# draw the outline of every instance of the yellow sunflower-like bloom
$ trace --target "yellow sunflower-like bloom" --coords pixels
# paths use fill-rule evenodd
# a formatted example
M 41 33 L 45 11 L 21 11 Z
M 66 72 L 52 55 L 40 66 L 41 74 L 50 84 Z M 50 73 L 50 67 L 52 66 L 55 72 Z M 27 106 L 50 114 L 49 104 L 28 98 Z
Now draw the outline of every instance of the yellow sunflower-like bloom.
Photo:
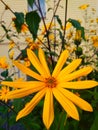
M 93 110 L 90 104 L 84 100 L 79 97 L 75 94 L 68 90 L 69 89 L 86 89 L 91 88 L 98 85 L 98 83 L 95 81 L 90 80 L 82 81 L 72 81 L 81 76 L 85 76 L 91 72 L 93 68 L 89 67 L 85 67 L 75 71 L 76 68 L 80 65 L 81 61 L 81 59 L 77 59 L 73 61 L 67 66 L 64 69 L 63 67 L 67 59 L 69 54 L 67 50 L 63 51 L 60 56 L 56 65 L 52 73 L 53 74 L 51 74 L 47 64 L 43 50 L 40 48 L 39 47 L 38 56 L 39 57 L 36 56 L 34 52 L 29 49 L 27 49 L 27 54 L 29 59 L 38 72 L 38 73 L 35 72 L 28 68 L 22 64 L 16 61 L 14 61 L 14 63 L 21 71 L 34 78 L 35 78 L 35 82 L 34 80 L 32 81 L 16 82 L 11 82 L 3 81 L 1 84 L 7 85 L 18 89 L 13 90 L 7 94 L 5 98 L 11 99 L 24 97 L 36 92 L 35 96 L 32 98 L 30 102 L 26 104 L 26 105 L 18 114 L 16 120 L 17 120 L 29 114 L 35 107 L 40 101 L 44 96 L 45 98 L 44 97 L 43 116 L 43 121 L 47 129 L 49 129 L 54 119 L 54 107 L 53 98 L 57 98 L 56 99 L 68 114 L 71 117 L 77 120 L 79 120 L 79 115 L 76 106 L 77 106 L 86 111 L 93 111 Z

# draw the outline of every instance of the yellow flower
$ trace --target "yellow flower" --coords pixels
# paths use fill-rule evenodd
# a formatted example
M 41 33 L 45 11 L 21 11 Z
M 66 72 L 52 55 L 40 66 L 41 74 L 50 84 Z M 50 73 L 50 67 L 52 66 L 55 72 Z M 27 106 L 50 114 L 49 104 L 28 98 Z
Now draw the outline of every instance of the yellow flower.
M 94 19 L 91 19 L 90 22 L 93 23 L 94 23 Z
M 33 39 L 29 37 L 26 37 L 25 41 L 29 43 L 32 43 L 33 41 Z
M 3 57 L 0 57 L 0 68 L 5 69 L 7 69 L 9 65 L 8 66 L 7 59 L 4 55 Z
M 98 18 L 96 18 L 96 23 L 98 23 Z
M 49 34 L 49 39 L 50 41 L 54 41 L 55 39 L 55 35 L 52 33 Z
M 98 47 L 98 36 L 92 36 L 91 38 L 93 42 L 94 47 Z
M 23 24 L 21 27 L 21 32 L 22 32 L 26 33 L 28 30 L 29 32 L 29 30 L 26 24 Z
M 86 10 L 89 6 L 89 4 L 84 4 L 79 7 L 81 10 Z
M 90 29 L 90 33 L 95 33 L 96 35 L 96 29 L 92 29 L 91 31 Z
M 66 27 L 63 27 L 63 31 L 65 28 L 67 30 L 71 28 L 72 26 L 73 25 L 69 22 L 67 22 Z
M 47 64 L 43 50 L 40 47 L 38 53 L 38 59 L 34 52 L 29 49 L 27 49 L 27 54 L 29 59 L 38 72 L 38 73 L 26 67 L 22 64 L 16 61 L 14 61 L 14 63 L 21 71 L 34 78 L 36 80 L 31 81 L 17 82 L 10 82 L 4 81 L 0 83 L 14 88 L 18 88 L 18 89 L 10 91 L 6 96 L 5 98 L 11 99 L 24 97 L 36 92 L 35 97 L 34 95 L 30 102 L 26 104 L 26 105 L 18 114 L 16 118 L 16 120 L 17 120 L 29 114 L 35 107 L 45 95 L 44 101 L 43 112 L 43 121 L 47 129 L 49 129 L 54 119 L 54 106 L 53 98 L 57 98 L 56 99 L 64 109 L 70 117 L 75 118 L 73 119 L 79 120 L 79 115 L 76 106 L 77 106 L 84 110 L 92 112 L 93 110 L 90 104 L 84 100 L 79 97 L 75 94 L 72 92 L 68 90 L 71 89 L 86 89 L 91 88 L 98 85 L 98 83 L 95 81 L 90 80 L 82 81 L 71 81 L 80 77 L 81 76 L 85 76 L 91 72 L 92 70 L 92 68 L 88 66 L 75 71 L 76 68 L 80 65 L 81 61 L 81 59 L 76 59 L 72 61 L 69 65 L 64 68 L 63 67 L 69 55 L 68 51 L 66 50 L 64 50 L 61 54 L 55 67 L 52 73 L 53 74 L 51 74 Z
M 9 58 L 12 59 L 13 59 L 14 55 L 15 52 L 13 51 L 12 50 L 9 54 Z
M 47 29 L 47 31 L 56 25 L 52 23 L 53 24 L 48 23 L 47 22 L 46 27 L 45 29 L 45 26 L 42 26 L 41 31 L 43 32 L 40 34 L 45 34 L 46 33 L 46 28 Z
M 76 30 L 75 39 L 75 41 L 79 41 L 80 43 L 81 39 L 81 30 Z
M 7 93 L 10 91 L 9 88 L 10 87 L 2 86 L 2 88 L 0 90 L 0 100 L 7 102 L 7 101 L 9 99 L 5 98 Z
M 9 49 L 12 49 L 15 45 L 15 43 L 12 39 L 9 43 Z
M 33 50 L 35 50 L 39 48 L 39 46 L 43 43 L 41 43 L 43 39 L 43 37 L 44 36 L 40 35 L 37 37 L 39 38 L 34 41 L 32 40 L 34 39 L 28 38 L 30 37 L 26 38 L 26 42 L 30 43 L 28 44 L 30 49 Z

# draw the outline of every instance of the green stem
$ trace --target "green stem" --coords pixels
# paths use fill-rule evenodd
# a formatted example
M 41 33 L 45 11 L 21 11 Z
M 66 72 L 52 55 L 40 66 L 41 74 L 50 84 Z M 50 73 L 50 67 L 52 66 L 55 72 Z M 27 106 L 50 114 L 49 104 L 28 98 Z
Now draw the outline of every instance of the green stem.
M 64 120 L 64 116 L 63 118 L 65 112 L 66 111 L 62 110 L 62 113 L 61 113 L 58 125 L 57 130 L 61 130 L 61 127 L 60 129 L 62 121 L 64 121 L 64 127 L 66 125 L 67 117 L 67 113 L 65 118 Z
M 49 31 L 50 27 L 47 31 L 47 29 L 45 21 L 41 8 L 39 0 L 38 1 L 38 6 L 35 2 L 35 4 L 39 11 L 42 18 L 43 24 L 45 28 L 46 32 L 47 41 L 48 45 L 48 49 L 50 53 L 51 63 L 52 61 L 52 66 L 54 69 L 54 65 L 53 58 L 51 53 L 51 49 L 49 37 Z
M 9 121 L 9 112 L 7 110 L 7 130 L 10 130 Z
M 50 23 L 49 28 L 49 30 L 52 24 L 56 13 L 59 6 L 61 0 L 58 0 L 58 2 L 55 9 Z
M 7 107 L 17 115 L 17 112 L 12 108 L 10 107 L 12 106 L 10 106 L 6 103 L 2 101 L 0 101 L 0 103 L 6 106 Z

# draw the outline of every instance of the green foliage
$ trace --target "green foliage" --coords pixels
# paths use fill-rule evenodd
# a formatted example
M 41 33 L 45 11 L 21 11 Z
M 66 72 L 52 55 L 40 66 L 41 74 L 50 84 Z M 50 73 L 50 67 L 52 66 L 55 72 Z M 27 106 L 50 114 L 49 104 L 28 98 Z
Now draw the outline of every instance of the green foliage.
M 81 36 L 85 41 L 85 34 L 84 27 L 81 26 L 81 25 L 77 20 L 69 18 L 68 21 L 68 22 L 72 23 L 72 24 L 77 30 L 81 30 Z
M 75 52 L 78 57 L 82 55 L 83 51 L 81 47 L 77 47 Z
M 59 24 L 62 30 L 63 27 L 62 22 L 58 15 L 55 15 L 55 17 L 57 20 L 57 21 Z
M 26 14 L 26 22 L 30 31 L 32 35 L 34 40 L 36 39 L 39 26 L 40 20 L 41 20 L 40 17 L 36 11 L 32 11 Z
M 32 7 L 32 6 L 35 1 L 36 0 L 27 0 L 29 5 L 30 5 L 31 9 Z
M 24 14 L 21 12 L 16 12 L 13 14 L 17 17 L 14 19 L 15 26 L 17 30 L 18 33 L 22 32 L 21 31 L 21 27 L 24 23 Z
M 5 78 L 8 76 L 8 69 L 7 69 L 1 73 L 1 76 Z
M 20 60 L 21 59 L 22 60 L 27 57 L 27 50 L 26 49 L 22 49 L 21 52 Z
M 98 128 L 98 111 L 95 112 L 95 117 L 92 125 L 90 129 L 91 130 L 97 130 Z

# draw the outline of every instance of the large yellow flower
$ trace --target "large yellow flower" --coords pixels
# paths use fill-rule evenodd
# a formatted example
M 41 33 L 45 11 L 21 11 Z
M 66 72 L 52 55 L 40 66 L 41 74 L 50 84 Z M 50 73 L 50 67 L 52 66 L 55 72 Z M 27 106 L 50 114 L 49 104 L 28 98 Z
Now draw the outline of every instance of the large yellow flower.
M 36 79 L 32 81 L 28 81 L 20 82 L 19 81 L 11 82 L 3 81 L 1 84 L 7 85 L 17 89 L 10 91 L 12 92 L 7 93 L 5 98 L 10 99 L 19 98 L 24 97 L 31 94 L 35 92 L 37 92 L 30 102 L 26 104 L 26 105 L 18 114 L 16 120 L 17 120 L 29 114 L 35 107 L 40 101 L 44 96 L 45 98 L 44 97 L 43 116 L 43 121 L 47 129 L 50 127 L 54 119 L 54 115 L 53 98 L 57 98 L 56 99 L 68 114 L 68 115 L 77 120 L 79 120 L 79 115 L 76 106 L 80 107 L 82 109 L 87 111 L 91 111 L 93 110 L 90 104 L 76 95 L 72 92 L 67 89 L 86 89 L 91 88 L 97 85 L 98 85 L 98 83 L 95 81 L 90 80 L 82 81 L 75 81 L 75 79 L 81 76 L 85 76 L 92 71 L 92 68 L 90 67 L 81 68 L 81 69 L 75 71 L 76 68 L 80 65 L 81 61 L 81 59 L 77 59 L 73 61 L 67 66 L 63 68 L 64 65 L 68 56 L 69 55 L 67 50 L 63 51 L 51 75 L 51 73 L 50 73 L 45 57 L 43 50 L 40 48 L 39 47 L 38 56 L 39 57 L 38 59 L 34 52 L 29 49 L 27 49 L 27 54 L 29 59 L 38 72 L 39 73 L 37 73 L 26 67 L 22 64 L 16 61 L 14 61 L 14 64 L 22 71 L 28 75 Z

